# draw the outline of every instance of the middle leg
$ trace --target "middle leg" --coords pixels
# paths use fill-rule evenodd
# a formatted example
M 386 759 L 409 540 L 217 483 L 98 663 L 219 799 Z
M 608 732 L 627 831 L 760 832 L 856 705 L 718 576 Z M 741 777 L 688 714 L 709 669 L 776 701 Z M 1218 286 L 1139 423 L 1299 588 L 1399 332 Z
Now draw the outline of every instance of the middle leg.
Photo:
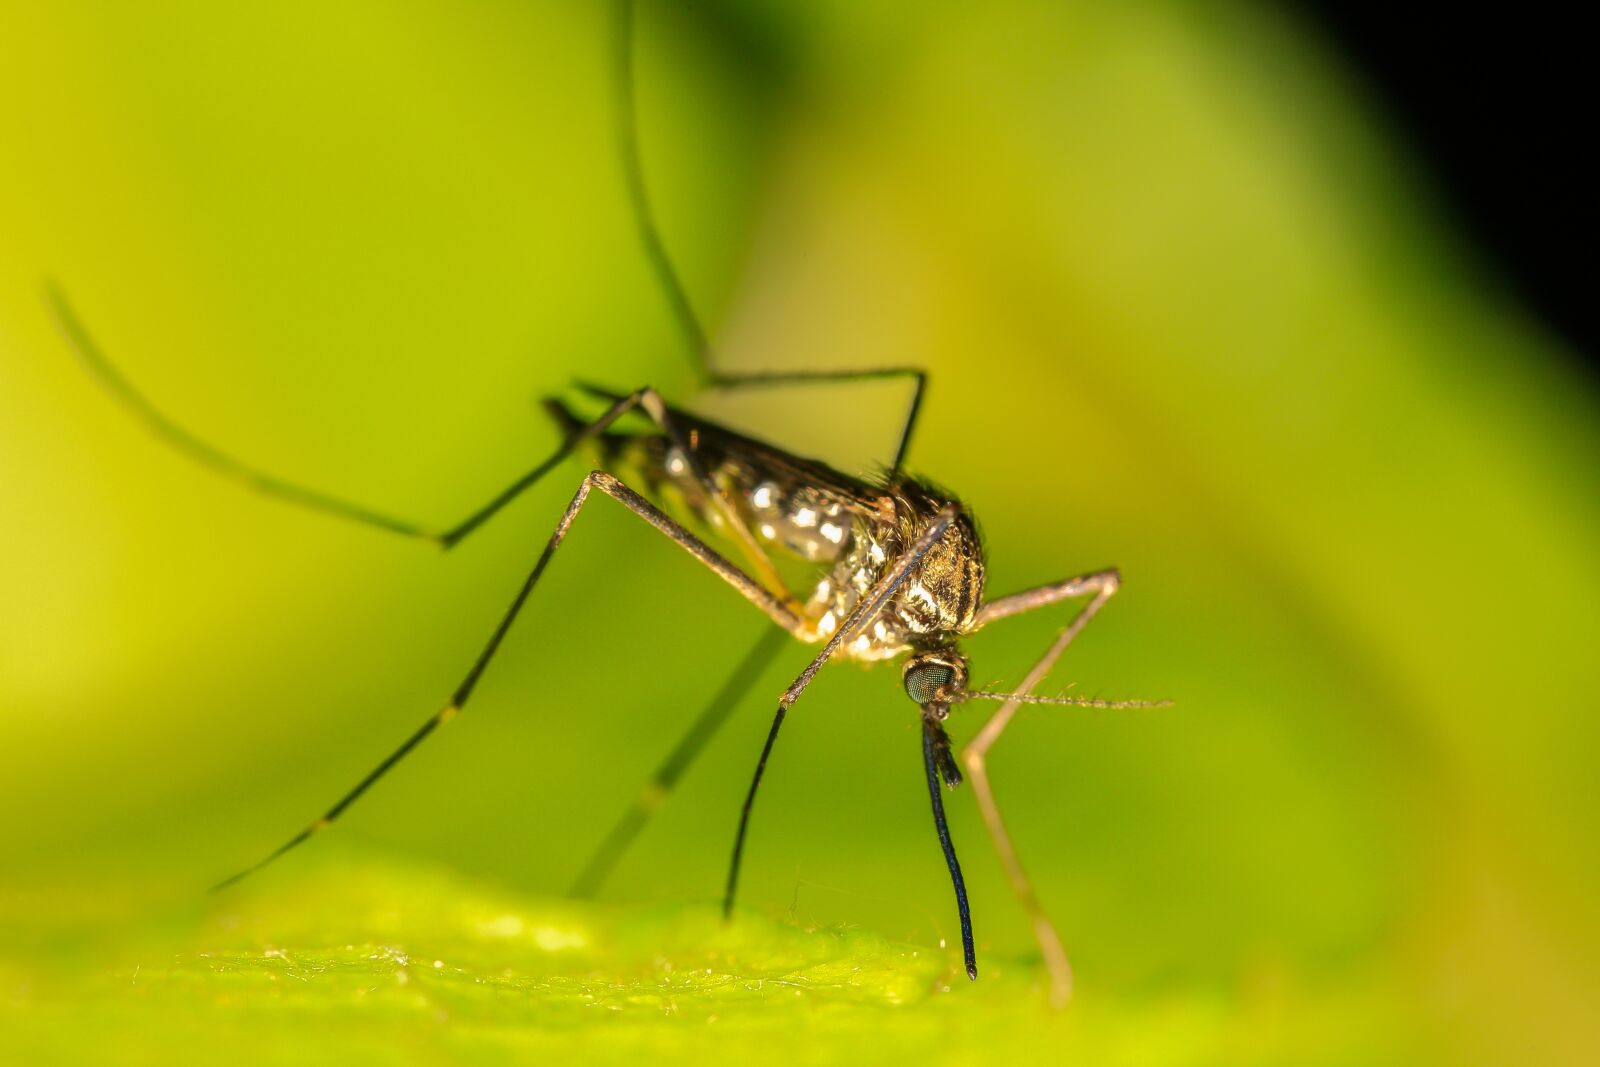
M 593 896 L 652 816 L 660 809 L 679 780 L 735 709 L 739 700 L 791 638 L 783 629 L 769 628 L 747 653 L 649 780 L 636 799 L 596 849 L 571 888 L 571 895 L 582 898 Z
M 806 630 L 804 623 L 790 612 L 771 592 L 613 476 L 597 470 L 584 478 L 535 564 L 492 633 L 488 641 L 444 707 L 426 721 L 321 816 L 260 861 L 213 886 L 213 892 L 225 888 L 254 873 L 329 827 L 334 821 L 439 727 L 451 721 L 464 709 L 484 673 L 594 488 L 613 498 L 695 557 L 700 563 L 719 576 L 779 626 L 797 636 Z

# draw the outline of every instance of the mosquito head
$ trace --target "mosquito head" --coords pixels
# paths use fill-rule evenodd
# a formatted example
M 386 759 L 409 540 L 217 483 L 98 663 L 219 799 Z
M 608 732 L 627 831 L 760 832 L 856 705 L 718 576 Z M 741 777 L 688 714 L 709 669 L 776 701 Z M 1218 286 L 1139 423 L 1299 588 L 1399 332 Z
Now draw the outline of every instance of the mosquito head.
M 965 690 L 968 674 L 966 658 L 953 648 L 942 648 L 915 653 L 905 664 L 903 670 L 903 685 L 908 696 L 919 705 L 948 703 Z

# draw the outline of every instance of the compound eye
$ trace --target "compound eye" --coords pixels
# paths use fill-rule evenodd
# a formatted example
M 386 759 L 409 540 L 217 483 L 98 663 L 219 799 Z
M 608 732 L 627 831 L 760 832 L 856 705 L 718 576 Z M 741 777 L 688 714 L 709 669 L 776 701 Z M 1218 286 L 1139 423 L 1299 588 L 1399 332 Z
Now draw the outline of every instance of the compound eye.
M 951 682 L 955 674 L 951 667 L 940 664 L 924 664 L 914 667 L 905 674 L 904 681 L 905 690 L 911 699 L 920 704 L 930 703 L 938 699 L 939 691 Z

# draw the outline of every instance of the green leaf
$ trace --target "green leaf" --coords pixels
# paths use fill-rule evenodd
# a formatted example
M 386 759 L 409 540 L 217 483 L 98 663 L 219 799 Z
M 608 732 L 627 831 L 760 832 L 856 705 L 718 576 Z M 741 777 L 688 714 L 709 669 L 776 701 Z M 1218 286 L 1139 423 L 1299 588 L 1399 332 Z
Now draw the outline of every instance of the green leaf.
M 311 875 L 273 878 L 200 907 L 161 911 L 122 899 L 120 916 L 76 898 L 10 900 L 0 923 L 7 944 L 37 952 L 34 962 L 0 964 L 0 1022 L 10 1063 L 85 1062 L 408 1062 L 495 1063 L 514 1053 L 587 1063 L 690 1062 L 712 1057 L 826 1063 L 858 1054 L 868 1060 L 982 1062 L 1034 1056 L 1042 1049 L 1100 1064 L 1170 1063 L 1379 1062 L 1374 1004 L 1348 1015 L 1349 988 L 1292 992 L 1273 980 L 1229 997 L 1162 992 L 1113 1001 L 1090 988 L 1063 1014 L 1046 1007 L 1036 960 L 986 957 L 978 983 L 967 981 L 957 951 L 895 944 L 860 929 L 804 927 L 746 912 L 726 924 L 712 905 L 612 906 L 520 896 L 438 870 L 370 862 L 319 865 Z

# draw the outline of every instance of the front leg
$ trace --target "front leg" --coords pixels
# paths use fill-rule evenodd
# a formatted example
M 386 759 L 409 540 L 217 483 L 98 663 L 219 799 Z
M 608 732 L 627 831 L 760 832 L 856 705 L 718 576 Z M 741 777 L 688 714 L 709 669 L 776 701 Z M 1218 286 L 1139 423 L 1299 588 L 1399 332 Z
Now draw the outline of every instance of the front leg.
M 1012 889 L 1029 916 L 1050 977 L 1051 1003 L 1059 1008 L 1071 997 L 1072 971 L 1059 935 L 1045 912 L 1020 861 L 993 794 L 986 768 L 986 756 L 1030 692 L 1042 681 L 1071 642 L 1120 586 L 1118 572 L 1113 569 L 1075 578 L 993 601 L 980 610 L 976 626 L 1068 598 L 1093 593 L 1093 597 L 1078 613 L 1027 675 L 1015 694 L 999 708 L 962 752 L 962 760 L 976 795 L 980 810 Z

